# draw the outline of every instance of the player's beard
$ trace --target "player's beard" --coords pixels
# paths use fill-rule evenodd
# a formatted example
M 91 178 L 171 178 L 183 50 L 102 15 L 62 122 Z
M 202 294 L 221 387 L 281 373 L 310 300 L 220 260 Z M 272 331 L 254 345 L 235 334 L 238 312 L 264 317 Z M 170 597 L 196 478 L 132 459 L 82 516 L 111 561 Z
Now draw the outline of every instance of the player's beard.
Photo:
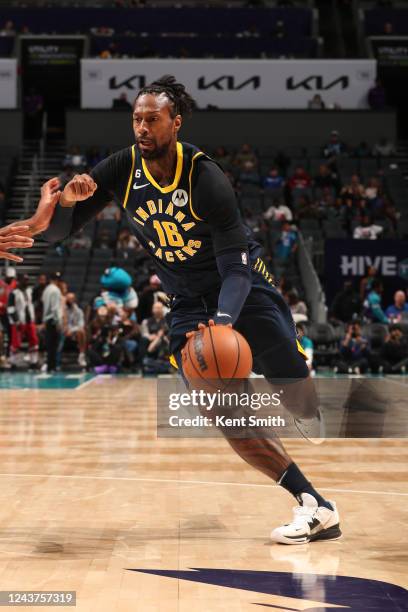
M 138 142 L 136 143 L 139 151 L 141 155 L 144 159 L 151 160 L 159 159 L 165 157 L 167 154 L 171 143 L 171 139 L 170 141 L 158 147 L 155 142 L 151 142 L 154 146 L 149 150 L 142 151 L 142 150 Z

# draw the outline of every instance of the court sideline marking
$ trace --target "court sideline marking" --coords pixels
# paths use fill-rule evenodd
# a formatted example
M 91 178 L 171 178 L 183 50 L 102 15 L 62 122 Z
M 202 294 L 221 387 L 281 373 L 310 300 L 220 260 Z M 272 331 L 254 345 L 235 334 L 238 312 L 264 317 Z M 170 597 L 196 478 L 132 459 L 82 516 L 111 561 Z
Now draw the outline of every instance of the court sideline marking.
M 170 479 L 139 478 L 131 477 L 103 476 L 81 475 L 36 474 L 0 473 L 0 477 L 47 478 L 71 479 L 90 480 L 103 480 L 122 481 L 139 482 L 188 484 L 195 485 L 232 486 L 269 488 L 277 488 L 280 486 L 273 484 L 241 483 L 230 482 L 186 480 Z M 408 497 L 408 493 L 387 491 L 358 490 L 318 487 L 319 490 L 340 493 L 350 493 L 370 495 L 390 495 Z

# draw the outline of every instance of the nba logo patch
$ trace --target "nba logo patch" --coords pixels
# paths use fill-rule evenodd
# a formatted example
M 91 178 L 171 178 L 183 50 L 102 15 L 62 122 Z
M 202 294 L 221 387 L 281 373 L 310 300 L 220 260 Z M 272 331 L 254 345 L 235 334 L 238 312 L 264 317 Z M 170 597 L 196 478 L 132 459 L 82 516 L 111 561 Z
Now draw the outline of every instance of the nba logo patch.
M 242 263 L 245 265 L 247 265 L 248 261 L 247 257 L 247 253 L 246 252 L 242 252 L 241 255 Z

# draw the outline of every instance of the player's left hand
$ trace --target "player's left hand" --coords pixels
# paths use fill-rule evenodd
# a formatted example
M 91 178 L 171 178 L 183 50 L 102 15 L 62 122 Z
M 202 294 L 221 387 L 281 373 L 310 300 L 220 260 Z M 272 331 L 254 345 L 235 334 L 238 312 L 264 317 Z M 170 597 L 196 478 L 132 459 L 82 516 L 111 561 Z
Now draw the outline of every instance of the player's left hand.
M 207 325 L 203 323 L 199 323 L 198 326 L 198 330 L 202 330 L 206 328 L 207 326 Z M 212 319 L 211 319 L 208 321 L 208 327 L 212 327 L 216 325 L 215 321 Z M 186 337 L 189 338 L 193 336 L 196 332 L 195 330 L 186 333 Z M 230 328 L 232 328 L 232 324 L 230 323 L 223 325 Z

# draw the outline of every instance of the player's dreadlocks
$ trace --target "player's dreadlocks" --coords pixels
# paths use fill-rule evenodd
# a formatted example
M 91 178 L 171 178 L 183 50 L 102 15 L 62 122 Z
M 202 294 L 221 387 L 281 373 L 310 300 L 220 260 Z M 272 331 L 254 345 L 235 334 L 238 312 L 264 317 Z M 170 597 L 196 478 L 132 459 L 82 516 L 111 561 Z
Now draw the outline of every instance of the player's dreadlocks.
M 171 103 L 171 115 L 173 118 L 178 114 L 182 116 L 190 114 L 196 106 L 194 99 L 185 91 L 185 86 L 177 82 L 174 76 L 169 75 L 165 75 L 154 81 L 140 90 L 135 101 L 142 95 L 147 94 L 159 95 L 159 94 L 164 93 L 168 98 Z

